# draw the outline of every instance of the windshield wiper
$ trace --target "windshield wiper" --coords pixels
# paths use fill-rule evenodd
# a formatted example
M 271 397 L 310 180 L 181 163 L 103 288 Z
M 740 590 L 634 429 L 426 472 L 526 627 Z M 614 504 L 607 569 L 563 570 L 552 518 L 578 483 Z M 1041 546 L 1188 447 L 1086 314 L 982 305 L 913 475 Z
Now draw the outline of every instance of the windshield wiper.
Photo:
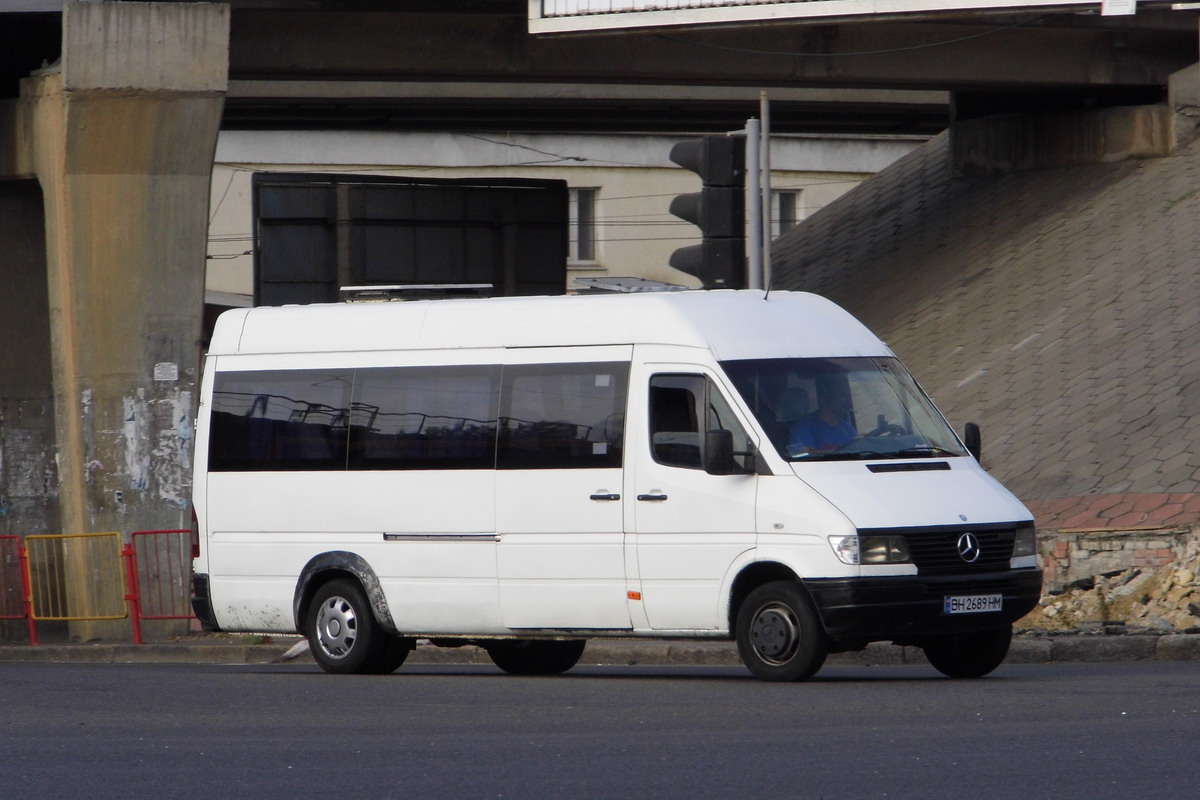
M 820 453 L 804 453 L 791 457 L 792 461 L 829 461 L 887 459 L 918 458 L 927 458 L 947 456 L 955 456 L 959 454 L 941 447 L 930 445 L 922 445 L 889 452 L 883 452 L 871 450 L 855 451 L 840 451 Z
M 923 445 L 902 449 L 890 455 L 897 457 L 926 457 L 955 456 L 959 454 L 944 448 L 932 445 Z
M 836 451 L 821 453 L 803 453 L 792 457 L 792 460 L 817 461 L 863 460 L 882 458 L 887 457 L 891 454 L 886 454 L 875 451 Z

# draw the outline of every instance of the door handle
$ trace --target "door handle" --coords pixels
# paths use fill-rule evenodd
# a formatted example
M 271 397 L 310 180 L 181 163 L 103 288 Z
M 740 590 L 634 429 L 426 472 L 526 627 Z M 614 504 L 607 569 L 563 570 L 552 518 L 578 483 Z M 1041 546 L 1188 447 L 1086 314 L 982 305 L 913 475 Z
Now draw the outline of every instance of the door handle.
M 637 501 L 651 501 L 660 502 L 668 499 L 666 494 L 656 493 L 650 494 L 641 494 L 637 495 Z
M 617 501 L 621 499 L 620 494 L 616 493 L 598 492 L 600 493 L 591 494 L 589 499 L 596 501 Z

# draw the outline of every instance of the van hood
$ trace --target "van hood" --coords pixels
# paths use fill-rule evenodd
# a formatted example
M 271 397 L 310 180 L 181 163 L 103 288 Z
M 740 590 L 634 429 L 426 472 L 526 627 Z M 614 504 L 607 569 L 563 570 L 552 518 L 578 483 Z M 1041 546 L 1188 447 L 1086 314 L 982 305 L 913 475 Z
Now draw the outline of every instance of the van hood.
M 972 457 L 932 460 L 882 461 L 795 462 L 791 464 L 796 475 L 841 511 L 859 529 L 1018 522 L 1032 519 L 1031 513 L 1009 491 L 982 469 Z

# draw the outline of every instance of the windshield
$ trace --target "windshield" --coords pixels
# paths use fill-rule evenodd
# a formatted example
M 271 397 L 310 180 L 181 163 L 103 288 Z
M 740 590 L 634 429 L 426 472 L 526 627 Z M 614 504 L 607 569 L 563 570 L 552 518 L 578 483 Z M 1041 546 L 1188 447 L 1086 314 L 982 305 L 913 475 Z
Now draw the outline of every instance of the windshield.
M 878 357 L 763 359 L 727 361 L 721 364 L 778 452 L 792 461 L 816 460 L 966 456 L 966 451 L 932 403 L 897 359 Z

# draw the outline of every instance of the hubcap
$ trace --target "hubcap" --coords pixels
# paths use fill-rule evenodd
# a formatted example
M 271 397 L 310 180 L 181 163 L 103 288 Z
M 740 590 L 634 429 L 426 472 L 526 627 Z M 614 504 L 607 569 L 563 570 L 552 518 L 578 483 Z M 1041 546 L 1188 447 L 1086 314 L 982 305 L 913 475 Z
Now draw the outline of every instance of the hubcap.
M 317 611 L 316 625 L 318 642 L 323 652 L 332 658 L 344 658 L 352 649 L 357 637 L 357 622 L 355 610 L 347 600 L 337 595 L 326 600 Z
M 781 603 L 771 603 L 760 608 L 754 617 L 750 632 L 751 641 L 755 651 L 764 662 L 775 664 L 787 663 L 796 653 L 800 640 L 800 624 L 792 609 Z

